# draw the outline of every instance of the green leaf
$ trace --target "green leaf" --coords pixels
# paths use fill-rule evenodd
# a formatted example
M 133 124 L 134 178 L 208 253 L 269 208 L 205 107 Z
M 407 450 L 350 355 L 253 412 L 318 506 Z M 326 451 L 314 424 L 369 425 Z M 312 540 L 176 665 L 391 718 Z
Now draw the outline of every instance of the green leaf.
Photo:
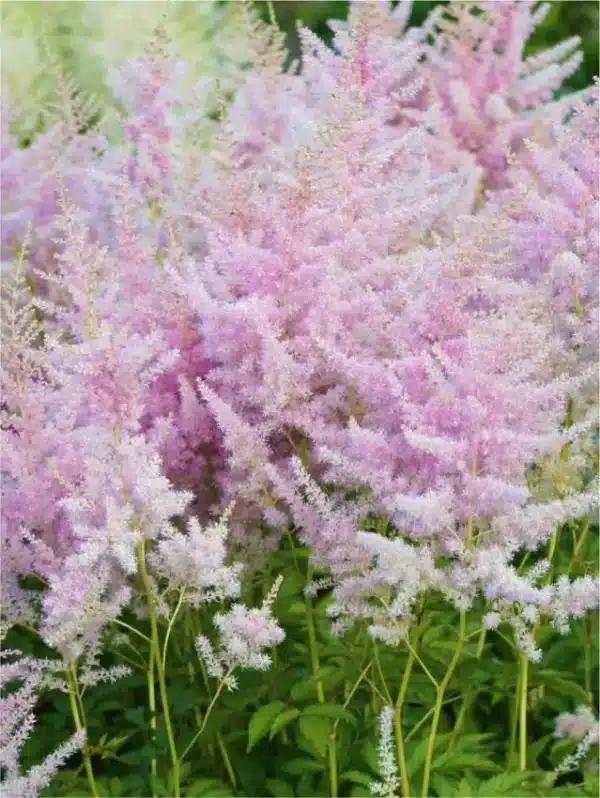
M 306 612 L 306 607 L 305 603 L 301 602 L 295 602 L 286 609 L 286 614 L 291 615 L 304 615 Z
M 248 728 L 248 741 L 247 752 L 250 752 L 254 745 L 268 733 L 275 718 L 280 714 L 281 710 L 285 708 L 285 704 L 281 701 L 274 701 L 260 708 L 255 712 L 250 720 Z
M 445 776 L 443 776 L 439 773 L 433 772 L 431 775 L 431 783 L 439 796 L 453 796 L 457 794 L 457 782 L 449 779 Z
M 500 771 L 503 767 L 481 755 L 474 753 L 466 753 L 462 754 L 451 751 L 434 760 L 432 764 L 432 769 L 444 769 L 450 771 L 461 770 L 463 771 L 468 768 L 478 771 Z
M 145 707 L 135 707 L 137 708 L 128 709 L 123 713 L 124 717 L 128 721 L 136 727 L 146 726 Z
M 171 791 L 168 786 L 163 780 L 158 777 L 151 778 L 153 793 L 160 798 L 167 798 L 171 795 Z
M 335 704 L 329 703 L 324 703 L 322 704 L 315 704 L 307 706 L 303 711 L 303 715 L 314 715 L 329 718 L 336 720 L 344 720 L 354 727 L 358 725 L 355 717 L 345 708 Z
M 496 798 L 497 796 L 514 795 L 516 788 L 521 787 L 531 780 L 532 775 L 537 775 L 526 771 L 515 773 L 505 772 L 481 782 L 478 786 L 476 794 L 479 798 Z
M 350 770 L 341 774 L 341 780 L 363 785 L 368 789 L 373 781 L 373 777 L 371 775 L 354 770 Z
M 300 716 L 300 711 L 296 708 L 290 708 L 276 717 L 272 724 L 270 732 L 270 739 L 271 739 L 293 720 Z
M 316 684 L 312 677 L 294 684 L 290 691 L 290 696 L 296 703 L 310 698 L 316 697 Z
M 265 785 L 270 794 L 276 798 L 289 798 L 294 795 L 294 788 L 287 782 L 280 779 L 266 779 Z
M 203 796 L 209 796 L 212 798 L 215 796 L 231 795 L 231 791 L 224 783 L 219 780 L 213 779 L 199 779 L 185 789 L 186 798 L 200 798 Z
M 326 752 L 329 738 L 329 723 L 327 719 L 312 715 L 304 715 L 299 718 L 298 725 L 301 733 L 310 746 L 320 757 L 324 757 Z
M 313 759 L 303 757 L 287 761 L 279 768 L 286 773 L 299 776 L 307 772 L 323 772 L 324 764 Z
M 528 744 L 527 751 L 527 760 L 530 766 L 537 767 L 537 759 L 550 741 L 554 738 L 554 734 L 549 734 L 532 743 Z
M 367 740 L 363 746 L 362 750 L 362 754 L 365 764 L 370 768 L 373 773 L 379 773 L 379 760 L 377 748 L 372 740 Z
M 290 694 L 291 698 L 296 702 L 300 702 L 308 699 L 312 699 L 316 698 L 316 683 L 312 677 L 298 682 L 292 687 Z M 324 687 L 334 687 L 344 681 L 344 675 L 338 667 L 332 667 L 326 666 L 319 671 L 318 676 L 323 683 Z

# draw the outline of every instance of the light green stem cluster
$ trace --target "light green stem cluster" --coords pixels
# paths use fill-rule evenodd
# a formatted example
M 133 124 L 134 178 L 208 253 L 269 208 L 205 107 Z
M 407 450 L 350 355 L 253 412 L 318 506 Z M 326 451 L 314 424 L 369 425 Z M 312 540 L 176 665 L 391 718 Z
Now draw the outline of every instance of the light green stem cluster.
M 69 695 L 72 714 L 77 731 L 82 732 L 86 732 L 86 726 L 85 715 L 78 682 L 76 664 L 70 663 L 68 667 L 68 673 Z M 82 755 L 86 774 L 91 793 L 95 798 L 99 798 L 99 794 L 96 783 L 91 760 L 87 739 L 83 746 Z
M 141 579 L 145 590 L 151 630 L 151 655 L 158 680 L 161 703 L 166 730 L 171 761 L 173 787 L 175 798 L 180 798 L 180 764 L 176 748 L 170 714 L 164 667 L 161 653 L 155 597 L 151 585 L 146 565 L 144 541 L 142 539 L 137 547 L 138 566 Z

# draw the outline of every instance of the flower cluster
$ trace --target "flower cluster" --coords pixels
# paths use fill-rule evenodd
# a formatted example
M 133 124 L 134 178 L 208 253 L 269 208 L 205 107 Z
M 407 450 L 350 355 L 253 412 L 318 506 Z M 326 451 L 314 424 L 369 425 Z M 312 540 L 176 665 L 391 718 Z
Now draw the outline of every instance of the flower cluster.
M 393 743 L 393 720 L 394 712 L 392 707 L 384 706 L 380 714 L 380 738 L 378 754 L 379 765 L 382 781 L 371 783 L 370 790 L 372 795 L 384 798 L 395 798 L 399 792 L 400 782 Z
M 219 633 L 219 649 L 215 652 L 209 639 L 201 634 L 196 641 L 196 647 L 198 654 L 205 664 L 209 675 L 219 679 L 229 690 L 234 689 L 236 681 L 233 671 L 238 668 L 261 670 L 268 670 L 271 664 L 271 657 L 261 649 L 275 647 L 283 641 L 285 634 L 271 615 L 272 606 L 283 578 L 279 577 L 267 595 L 260 609 L 250 609 L 240 604 L 234 604 L 227 613 L 215 613 L 213 622 Z
M 523 45 L 542 12 L 529 3 L 460 3 L 433 14 L 422 28 L 405 30 L 411 4 L 353 3 L 347 24 L 336 24 L 332 49 L 302 30 L 303 60 L 283 74 L 281 36 L 246 13 L 251 70 L 239 70 L 232 96 L 223 93 L 209 140 L 198 132 L 206 113 L 201 84 L 177 82 L 183 71 L 162 21 L 144 52 L 121 71 L 124 118 L 120 137 L 97 130 L 66 86 L 59 120 L 23 150 L 15 137 L 2 138 L 2 255 L 6 300 L 3 304 L 2 523 L 4 620 L 8 624 L 38 615 L 42 637 L 70 663 L 98 649 L 104 629 L 136 600 L 141 579 L 152 608 L 161 611 L 159 581 L 191 605 L 240 598 L 242 566 L 232 561 L 227 528 L 240 549 L 275 543 L 291 521 L 333 586 L 332 614 L 340 631 L 356 620 L 366 621 L 371 635 L 395 645 L 407 632 L 418 597 L 435 589 L 464 611 L 478 595 L 490 602 L 487 626 L 510 622 L 523 653 L 538 660 L 535 631 L 540 618 L 550 618 L 560 630 L 599 604 L 596 581 L 588 575 L 535 584 L 540 575 L 516 568 L 516 555 L 541 549 L 572 519 L 592 520 L 597 507 L 591 439 L 597 422 L 598 176 L 597 91 L 554 101 L 553 93 L 578 64 L 574 40 L 527 60 Z M 201 635 L 196 645 L 211 674 L 230 681 L 234 667 L 267 668 L 265 649 L 281 642 L 284 634 L 271 615 L 272 595 L 260 610 L 235 604 L 214 616 L 220 648 Z M 35 574 L 45 586 L 40 608 L 18 580 Z M 363 529 L 368 515 L 388 518 L 391 539 Z M 540 491 L 536 473 L 552 470 L 555 489 Z
M 4 690 L 9 683 L 19 681 L 21 686 L 0 699 L 0 766 L 3 771 L 2 788 L 4 793 L 15 798 L 35 798 L 41 790 L 49 785 L 53 776 L 69 757 L 81 749 L 85 738 L 84 732 L 79 731 L 44 759 L 42 763 L 33 767 L 25 774 L 21 773 L 19 763 L 20 751 L 32 730 L 35 722 L 34 708 L 37 702 L 37 690 L 49 678 L 43 673 L 55 664 L 21 656 L 19 651 L 3 650 L 2 657 L 3 661 L 0 665 L 0 686 Z
M 556 718 L 555 736 L 559 738 L 572 737 L 580 740 L 574 753 L 565 757 L 555 770 L 556 774 L 565 773 L 577 767 L 580 762 L 587 754 L 589 749 L 600 742 L 600 724 L 590 709 L 585 706 L 579 706 L 574 714 L 568 713 L 563 713 Z

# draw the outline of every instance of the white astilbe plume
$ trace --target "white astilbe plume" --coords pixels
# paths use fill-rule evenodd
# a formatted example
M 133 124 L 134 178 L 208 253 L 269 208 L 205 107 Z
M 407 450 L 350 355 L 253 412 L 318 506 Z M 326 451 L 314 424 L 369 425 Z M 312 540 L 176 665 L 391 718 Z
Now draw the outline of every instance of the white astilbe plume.
M 37 692 L 42 685 L 52 686 L 44 672 L 49 667 L 57 671 L 57 663 L 20 656 L 20 652 L 5 649 L 2 653 L 2 662 L 0 666 L 0 686 L 3 694 L 0 700 L 0 768 L 2 772 L 2 779 L 0 783 L 0 794 L 12 798 L 36 798 L 43 789 L 49 786 L 53 776 L 69 757 L 81 748 L 85 739 L 85 732 L 77 732 L 44 759 L 42 763 L 31 768 L 28 773 L 22 775 L 19 764 L 21 751 L 35 724 L 35 715 L 34 711 L 37 700 Z M 21 685 L 7 694 L 6 685 L 14 681 L 19 681 Z
M 196 517 L 187 520 L 188 533 L 184 534 L 177 531 L 159 541 L 156 554 L 149 556 L 159 573 L 178 589 L 185 589 L 185 601 L 197 606 L 201 603 L 238 597 L 241 591 L 240 578 L 243 567 L 240 563 L 226 564 L 227 551 L 226 544 L 229 518 L 233 509 L 232 504 L 218 522 L 202 527 Z
M 197 652 L 204 662 L 210 675 L 221 678 L 225 672 L 228 680 L 225 685 L 233 690 L 235 682 L 231 683 L 230 676 L 236 667 L 260 670 L 268 670 L 271 664 L 271 657 L 262 650 L 278 645 L 283 641 L 285 634 L 271 615 L 272 606 L 283 578 L 279 576 L 265 599 L 260 609 L 250 609 L 238 603 L 234 604 L 227 613 L 216 613 L 212 621 L 219 632 L 220 641 L 219 648 L 216 652 L 209 640 L 204 636 L 199 636 L 196 641 Z
M 585 706 L 579 706 L 574 714 L 568 713 L 562 713 L 556 718 L 555 737 L 560 738 L 569 736 L 580 740 L 575 752 L 562 760 L 555 770 L 556 775 L 565 773 L 577 767 L 593 745 L 598 745 L 600 738 L 600 724 L 590 709 Z
M 413 606 L 420 592 L 431 587 L 437 577 L 431 552 L 424 546 L 418 549 L 399 539 L 390 540 L 375 533 L 358 532 L 357 543 L 372 559 L 372 568 L 363 572 L 350 573 L 340 578 L 333 591 L 333 601 L 327 613 L 336 620 L 336 629 L 343 630 L 345 618 L 367 620 L 369 634 L 374 638 L 392 645 L 398 645 L 405 635 L 411 620 Z
M 370 786 L 371 795 L 386 798 L 397 798 L 400 784 L 393 744 L 393 719 L 394 713 L 392 708 L 384 705 L 380 714 L 380 738 L 378 750 L 378 762 L 382 781 L 372 782 Z
M 581 739 L 587 734 L 595 729 L 598 733 L 598 721 L 590 708 L 583 705 L 576 708 L 575 713 L 562 713 L 556 718 L 555 725 L 555 737 L 560 738 L 571 736 Z

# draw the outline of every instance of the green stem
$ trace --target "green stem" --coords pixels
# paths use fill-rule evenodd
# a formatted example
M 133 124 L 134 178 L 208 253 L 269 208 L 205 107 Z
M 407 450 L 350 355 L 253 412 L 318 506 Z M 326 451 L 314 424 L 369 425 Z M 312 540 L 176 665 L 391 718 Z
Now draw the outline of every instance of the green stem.
M 320 664 L 312 604 L 310 597 L 306 597 L 306 609 L 307 627 L 313 679 L 315 683 L 318 703 L 323 705 L 326 701 L 325 694 L 320 672 Z M 338 792 L 337 758 L 336 753 L 335 736 L 330 734 L 328 742 L 328 765 L 330 780 L 330 788 L 331 798 L 337 798 Z M 310 566 L 307 575 L 307 581 L 311 580 L 311 570 Z
M 403 798 L 408 798 L 411 793 L 411 789 L 406 760 L 403 726 L 403 705 L 408 690 L 409 682 L 413 667 L 416 660 L 416 653 L 413 647 L 410 645 L 408 659 L 404 671 L 397 700 L 395 705 L 394 716 L 394 727 Z
M 155 673 L 154 672 L 154 650 L 151 646 L 147 671 L 147 679 L 148 695 L 150 714 L 150 723 L 152 743 L 156 744 L 157 721 L 156 712 Z M 152 792 L 153 798 L 155 798 L 156 794 L 154 784 L 157 777 L 157 763 L 156 758 L 153 754 L 151 762 Z
M 475 699 L 477 692 L 469 689 L 462 703 L 455 721 L 453 732 L 447 750 L 451 750 L 454 746 L 462 728 L 465 719 Z M 486 634 L 487 630 L 483 626 L 478 633 L 479 637 L 476 653 L 476 657 L 478 660 L 481 658 L 485 645 Z M 467 639 L 472 635 L 468 635 Z
M 388 704 L 391 705 L 394 703 L 385 678 L 381 664 L 377 643 L 374 639 L 373 643 L 374 653 L 374 657 L 380 679 Z
M 520 658 L 520 678 L 519 701 L 519 771 L 525 771 L 527 767 L 527 706 L 528 684 L 528 673 L 529 659 L 521 653 Z
M 122 627 L 135 634 L 142 639 L 151 646 L 151 640 L 145 635 L 140 631 L 134 627 L 116 618 L 113 618 L 112 622 Z
M 234 769 L 230 759 L 226 745 L 220 731 L 216 735 L 217 742 L 229 779 L 234 790 L 237 790 L 237 781 Z
M 147 604 L 151 628 L 151 644 L 159 685 L 159 689 L 173 772 L 173 783 L 175 798 L 180 798 L 180 766 L 178 758 L 170 715 L 167 690 L 164 669 L 162 665 L 156 608 L 155 601 L 146 566 L 145 557 L 144 540 L 138 543 L 137 550 L 139 571 L 146 594 Z
M 408 743 L 426 721 L 430 718 L 434 711 L 433 707 L 427 711 L 419 721 L 412 727 L 410 732 L 407 735 L 405 739 L 405 743 Z M 444 702 L 444 706 L 453 703 L 458 700 L 460 700 L 461 696 L 456 696 L 453 698 L 448 699 Z
M 234 669 L 234 666 L 230 666 L 224 677 L 221 681 L 208 707 L 201 725 L 191 741 L 186 748 L 179 760 L 183 761 L 186 756 L 194 745 L 203 732 L 205 728 L 210 715 L 229 677 L 232 673 Z
M 217 744 L 231 783 L 234 790 L 237 790 L 237 779 L 235 773 L 227 747 L 221 732 L 219 730 L 216 735 Z M 201 663 L 202 676 L 209 698 L 211 695 L 211 690 L 209 681 L 203 663 Z M 202 722 L 200 714 L 196 709 L 196 719 L 198 728 L 202 728 Z M 193 681 L 195 681 L 195 670 L 192 664 L 188 663 L 190 669 L 193 676 Z
M 436 689 L 436 690 L 440 688 L 438 683 L 417 653 L 412 647 L 408 639 L 405 641 L 412 656 L 412 659 L 417 661 Z M 412 662 L 411 665 L 412 668 Z
M 568 568 L 567 575 L 570 576 L 570 574 L 575 565 L 577 564 L 580 552 L 586 540 L 587 534 L 589 530 L 591 523 L 590 516 L 585 521 L 582 533 L 574 548 L 574 550 Z
M 169 638 L 175 621 L 182 605 L 185 593 L 185 586 L 181 591 L 177 605 L 169 621 L 163 648 L 162 665 L 163 671 L 165 670 Z
M 507 765 L 510 770 L 512 767 L 515 753 L 517 734 L 520 702 L 521 680 L 521 672 L 519 668 L 519 672 L 511 720 L 511 730 L 508 754 L 507 757 Z
M 78 685 L 76 669 L 74 664 L 70 664 L 68 672 L 69 690 L 69 695 L 72 714 L 77 731 L 86 733 L 85 723 L 82 719 L 83 715 Z M 82 755 L 85 769 L 90 790 L 94 798 L 99 798 L 99 794 L 94 775 L 87 739 L 87 737 L 83 744 Z
M 590 621 L 589 616 L 585 615 L 583 619 L 584 629 L 584 667 L 585 689 L 587 698 L 588 706 L 593 706 L 592 677 L 591 644 L 592 643 L 591 638 Z
M 423 798 L 427 798 L 429 790 L 429 784 L 433 759 L 435 748 L 436 737 L 442 709 L 444 704 L 444 698 L 445 692 L 460 658 L 466 632 L 466 614 L 464 611 L 460 613 L 459 636 L 458 642 L 451 661 L 438 688 L 436 698 L 426 754 L 423 780 L 421 793 Z

